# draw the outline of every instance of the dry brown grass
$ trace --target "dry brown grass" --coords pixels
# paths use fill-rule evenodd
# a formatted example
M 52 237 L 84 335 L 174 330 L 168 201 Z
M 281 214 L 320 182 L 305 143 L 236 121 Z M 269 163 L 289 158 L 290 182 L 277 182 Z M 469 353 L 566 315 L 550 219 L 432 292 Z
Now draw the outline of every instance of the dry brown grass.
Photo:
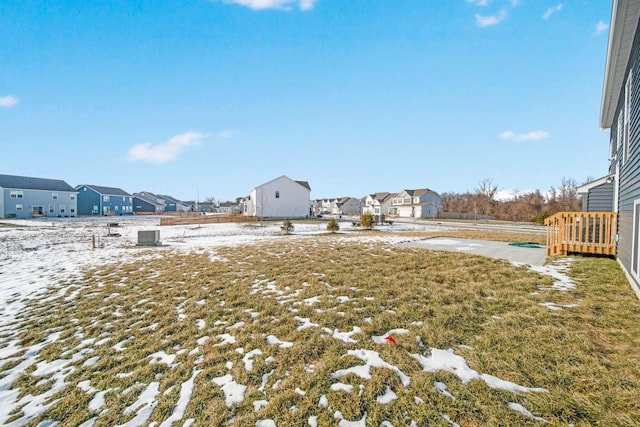
M 201 370 L 184 419 L 195 418 L 198 425 L 223 425 L 234 417 L 236 425 L 253 426 L 258 419 L 272 418 L 281 426 L 305 426 L 312 415 L 318 416 L 318 425 L 337 425 L 332 411 L 341 411 L 345 419 L 357 420 L 366 412 L 369 426 L 386 420 L 396 425 L 407 425 L 411 419 L 422 425 L 445 425 L 441 413 L 463 426 L 484 425 L 540 425 L 535 421 L 507 408 L 507 402 L 517 402 L 554 425 L 636 425 L 640 415 L 637 391 L 640 387 L 640 307 L 615 261 L 582 257 L 572 264 L 571 273 L 579 284 L 576 291 L 564 292 L 550 289 L 554 280 L 502 261 L 477 256 L 401 248 L 383 244 L 363 243 L 330 235 L 218 249 L 215 262 L 206 255 L 182 255 L 166 250 L 160 258 L 96 268 L 86 274 L 81 294 L 72 302 L 61 298 L 31 307 L 21 339 L 24 345 L 38 343 L 55 330 L 62 333 L 60 340 L 44 347 L 39 356 L 45 361 L 71 357 L 82 340 L 96 338 L 88 347 L 96 349 L 86 357 L 100 356 L 96 364 L 88 367 L 79 362 L 67 379 L 71 385 L 57 396 L 60 400 L 42 419 L 58 420 L 64 425 L 77 425 L 94 416 L 87 407 L 92 397 L 73 385 L 88 378 L 97 390 L 116 389 L 105 396 L 109 411 L 100 415 L 95 426 L 123 424 L 134 416 L 122 414 L 137 398 L 144 384 L 159 381 L 158 405 L 149 421 L 160 422 L 172 414 L 182 383 L 189 379 L 194 367 Z M 464 384 L 449 372 L 426 373 L 409 354 L 428 354 L 429 348 L 450 349 L 465 357 L 472 369 L 526 386 L 547 388 L 550 393 L 515 393 L 492 389 L 479 380 Z M 373 368 L 371 381 L 350 374 L 339 381 L 355 386 L 353 392 L 330 391 L 335 371 L 365 364 L 346 351 L 360 348 L 373 350 L 412 378 L 407 388 L 392 370 Z M 229 408 L 213 378 L 228 374 L 247 387 L 244 401 Z M 378 345 L 370 339 L 394 328 L 408 328 L 409 334 L 396 336 L 397 345 Z M 352 336 L 358 343 L 349 345 L 332 337 L 328 330 L 349 331 L 358 326 L 363 330 Z M 176 355 L 174 367 L 150 363 L 149 354 L 161 351 Z M 45 386 L 28 375 L 20 381 L 21 393 L 40 393 Z M 246 353 L 259 348 L 252 371 L 245 370 L 239 347 Z M 387 406 L 375 402 L 389 385 L 399 398 Z M 280 348 L 267 344 L 269 334 L 294 344 L 292 348 Z M 551 302 L 578 305 L 554 312 L 539 304 Z M 455 400 L 443 396 L 434 388 L 434 381 L 444 382 Z M 221 334 L 230 333 L 238 340 L 233 345 L 217 346 Z M 530 235 L 505 234 L 507 241 L 534 241 Z M 298 331 L 303 317 L 319 325 Z M 117 353 L 112 346 L 130 337 L 125 350 Z M 256 412 L 251 404 L 264 398 L 269 404 Z M 317 405 L 323 395 L 327 396 L 331 411 Z M 470 238 L 467 232 L 437 234 Z M 203 319 L 207 326 L 200 332 L 196 320 Z M 197 338 L 209 336 L 208 342 L 198 346 Z M 306 392 L 305 396 L 295 393 L 296 386 Z M 96 342 L 108 338 L 111 340 L 97 347 Z M 227 329 L 243 321 L 245 326 Z M 420 347 L 417 336 L 427 347 Z

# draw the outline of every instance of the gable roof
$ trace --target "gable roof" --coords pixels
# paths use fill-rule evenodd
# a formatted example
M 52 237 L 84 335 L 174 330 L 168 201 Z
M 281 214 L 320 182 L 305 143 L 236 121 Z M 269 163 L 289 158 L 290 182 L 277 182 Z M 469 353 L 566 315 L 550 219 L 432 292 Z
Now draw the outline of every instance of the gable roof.
M 424 189 L 415 189 L 408 190 L 406 189 L 402 191 L 406 192 L 409 196 L 415 197 L 414 196 L 418 197 L 428 192 L 429 192 L 433 191 L 427 188 L 422 188 Z
M 374 200 L 383 201 L 388 197 L 390 193 L 386 192 L 377 192 L 379 193 L 370 194 L 369 196 Z
M 285 175 L 281 176 L 273 179 L 263 184 L 256 187 L 254 188 L 256 189 L 260 188 L 269 184 L 279 179 L 284 178 L 293 182 L 295 182 L 310 191 L 311 191 L 310 184 L 306 181 L 299 181 L 293 180 Z
M 85 184 L 76 186 L 76 192 L 80 188 L 85 186 L 90 188 L 102 195 L 125 196 L 131 197 L 131 195 L 125 191 L 119 188 L 91 185 Z
M 133 197 L 141 200 L 147 203 L 157 206 L 164 206 L 164 204 L 162 203 L 157 202 L 157 198 L 151 197 L 146 194 L 138 193 L 134 193 Z
M 310 184 L 306 181 L 296 181 L 298 180 L 294 181 L 306 188 L 310 191 L 311 191 Z
M 613 181 L 611 180 L 609 175 L 602 177 L 584 184 L 576 189 L 577 193 L 582 194 L 587 193 L 593 188 L 598 187 L 605 184 L 613 185 Z
M 640 15 L 640 0 L 614 0 L 613 4 L 605 68 L 600 117 L 600 127 L 604 129 L 611 128 L 616 112 L 619 97 L 623 87 L 637 26 Z
M 18 176 L 8 175 L 0 175 L 0 187 L 5 188 L 52 191 L 76 192 L 69 184 L 62 180 Z

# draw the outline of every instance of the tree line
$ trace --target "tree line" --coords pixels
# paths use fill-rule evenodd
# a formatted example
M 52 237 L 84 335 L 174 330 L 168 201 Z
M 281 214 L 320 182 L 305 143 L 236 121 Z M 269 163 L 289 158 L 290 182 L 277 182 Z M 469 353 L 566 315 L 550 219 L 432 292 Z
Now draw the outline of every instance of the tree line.
M 571 178 L 563 178 L 558 188 L 553 186 L 544 194 L 539 190 L 524 192 L 514 191 L 512 197 L 498 199 L 498 188 L 491 179 L 485 178 L 478 183 L 478 187 L 472 192 L 459 193 L 447 192 L 441 194 L 443 212 L 470 214 L 480 216 L 489 216 L 499 220 L 544 223 L 545 218 L 558 212 L 567 211 L 580 211 L 582 206 L 581 200 L 577 192 L 577 182 Z M 588 178 L 586 182 L 592 181 Z

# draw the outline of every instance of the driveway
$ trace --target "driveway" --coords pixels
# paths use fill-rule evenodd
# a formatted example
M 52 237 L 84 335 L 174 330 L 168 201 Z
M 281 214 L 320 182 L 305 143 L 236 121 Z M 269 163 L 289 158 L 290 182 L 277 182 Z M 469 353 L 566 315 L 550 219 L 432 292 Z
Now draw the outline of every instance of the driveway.
M 543 246 L 537 248 L 514 246 L 504 242 L 451 238 L 428 238 L 400 244 L 400 246 L 436 250 L 442 250 L 454 252 L 468 253 L 495 258 L 508 260 L 514 262 L 532 265 L 544 265 L 546 258 L 546 248 Z

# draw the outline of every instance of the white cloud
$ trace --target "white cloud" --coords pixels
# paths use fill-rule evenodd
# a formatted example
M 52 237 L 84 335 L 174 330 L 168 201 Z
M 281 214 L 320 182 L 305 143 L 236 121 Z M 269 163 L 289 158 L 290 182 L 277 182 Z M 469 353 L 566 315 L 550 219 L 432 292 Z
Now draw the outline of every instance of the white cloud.
M 471 3 L 477 6 L 484 7 L 484 6 L 488 6 L 490 2 L 490 0 L 467 0 L 468 3 Z
M 505 9 L 502 9 L 498 15 L 486 16 L 478 14 L 475 15 L 476 22 L 479 27 L 486 27 L 498 24 L 505 20 L 507 17 L 507 13 Z
M 561 3 L 553 7 L 548 8 L 544 14 L 542 15 L 542 19 L 547 20 L 551 19 L 550 18 L 553 14 L 562 10 L 563 4 Z
M 5 97 L 0 97 L 0 107 L 10 108 L 11 107 L 18 103 L 18 99 L 12 96 L 3 96 Z
M 300 10 L 311 10 L 318 0 L 222 0 L 227 3 L 237 4 L 255 10 L 277 9 L 282 10 L 290 10 L 292 5 L 297 5 Z
M 599 21 L 596 25 L 596 33 L 599 34 L 609 29 L 609 25 L 602 21 Z
M 508 130 L 503 132 L 499 134 L 500 139 L 506 140 L 521 141 L 535 141 L 548 138 L 550 135 L 547 131 L 541 130 L 534 131 L 522 134 L 523 133 L 515 133 L 512 131 Z
M 148 143 L 137 144 L 129 149 L 128 161 L 143 161 L 151 163 L 161 164 L 176 159 L 182 151 L 191 146 L 196 146 L 201 144 L 202 140 L 211 135 L 192 131 L 177 135 L 163 143 L 155 145 Z

